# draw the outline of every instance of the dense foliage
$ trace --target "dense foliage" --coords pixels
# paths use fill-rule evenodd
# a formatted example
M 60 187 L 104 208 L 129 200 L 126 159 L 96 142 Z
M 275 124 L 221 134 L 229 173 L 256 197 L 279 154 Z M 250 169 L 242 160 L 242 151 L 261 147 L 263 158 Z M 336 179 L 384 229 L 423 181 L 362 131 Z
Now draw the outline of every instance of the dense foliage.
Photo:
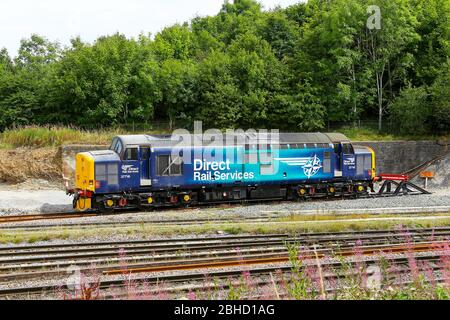
M 265 12 L 255 0 L 235 0 L 233 4 L 226 1 L 217 16 L 198 17 L 187 23 L 166 28 L 155 36 L 142 35 L 137 39 L 128 39 L 120 34 L 102 37 L 90 45 L 75 37 L 67 49 L 36 34 L 22 41 L 17 57 L 12 59 L 5 49 L 0 52 L 0 129 L 15 125 L 38 124 L 56 124 L 95 127 L 135 122 L 168 121 L 171 125 L 202 120 L 206 126 L 222 128 L 235 127 L 263 127 L 305 131 L 322 129 L 328 121 L 351 121 L 371 119 L 381 122 L 390 119 L 402 133 L 446 133 L 450 127 L 450 40 L 450 0 L 313 0 L 288 7 Z M 381 7 L 381 29 L 369 29 L 366 24 L 371 15 L 370 4 Z

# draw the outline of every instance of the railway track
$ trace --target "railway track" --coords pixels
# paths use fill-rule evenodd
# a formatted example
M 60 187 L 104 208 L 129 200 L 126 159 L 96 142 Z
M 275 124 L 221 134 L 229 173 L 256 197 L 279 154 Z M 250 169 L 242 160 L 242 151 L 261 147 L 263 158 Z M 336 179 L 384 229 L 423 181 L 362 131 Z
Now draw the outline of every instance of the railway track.
M 129 226 L 139 226 L 146 224 L 161 226 L 186 226 L 212 224 L 252 223 L 277 222 L 283 222 L 283 218 L 289 217 L 287 212 L 273 211 L 267 211 L 258 216 L 249 217 L 237 216 L 221 218 L 176 219 L 158 220 L 145 217 L 134 218 L 126 221 L 79 221 L 71 223 L 43 224 L 0 224 L 0 230 L 16 230 L 22 232 L 48 229 L 69 228 L 77 228 L 79 229 L 97 227 L 95 228 L 108 228 L 118 226 L 122 227 Z M 293 211 L 289 213 L 302 216 L 319 215 L 332 215 L 336 216 L 354 214 L 366 214 L 370 215 L 391 214 L 399 215 L 406 214 L 417 214 L 432 213 L 436 214 L 443 213 L 449 213 L 450 207 L 446 206 L 428 208 L 416 207 L 406 208 L 358 209 L 326 210 L 315 210 Z
M 261 270 L 260 265 L 281 265 L 289 263 L 288 244 L 302 247 L 302 259 L 312 259 L 335 255 L 345 257 L 350 257 L 355 254 L 354 245 L 361 240 L 358 251 L 361 255 L 370 257 L 381 252 L 403 254 L 407 252 L 424 253 L 440 250 L 448 243 L 450 228 L 439 228 L 437 229 L 419 229 L 397 232 L 382 230 L 367 232 L 355 232 L 323 234 L 305 234 L 294 237 L 285 234 L 253 236 L 239 236 L 191 239 L 169 239 L 115 242 L 70 244 L 31 246 L 18 246 L 12 249 L 7 247 L 0 248 L 0 283 L 22 280 L 67 277 L 67 266 L 76 265 L 80 267 L 81 272 L 89 272 L 93 261 L 99 262 L 95 269 L 104 277 L 137 274 L 150 274 L 169 272 L 199 272 L 204 277 L 202 270 L 237 267 L 252 270 Z M 119 247 L 125 248 L 126 257 L 111 258 L 119 255 Z M 11 289 L 0 290 L 0 295 L 13 294 Z M 437 259 L 436 254 L 430 252 L 426 259 Z M 20 289 L 24 292 L 37 292 L 39 289 Z M 405 245 L 405 236 L 411 243 Z M 166 279 L 178 279 L 175 275 Z M 179 279 L 188 280 L 179 275 Z M 109 280 L 102 284 L 110 284 Z
M 230 222 L 228 223 L 249 221 L 260 222 L 266 222 L 268 219 L 278 217 L 276 216 L 272 216 L 262 215 L 257 217 L 245 217 L 239 218 L 233 217 L 227 218 L 193 219 L 177 219 L 161 220 L 147 219 L 128 221 L 106 222 L 90 222 L 88 221 L 80 223 L 61 223 L 53 225 L 1 225 L 0 229 L 25 229 L 32 230 L 44 228 L 53 228 L 72 227 L 74 226 L 79 227 L 106 226 L 104 227 L 119 225 L 138 225 L 142 223 L 148 223 L 156 225 L 185 225 L 200 224 Z
M 178 274 L 150 275 L 130 278 L 130 277 L 110 279 L 102 279 L 99 285 L 99 289 L 106 290 L 112 287 L 117 288 L 122 288 L 127 286 L 131 283 L 144 283 L 147 285 L 172 284 L 170 285 L 182 284 L 184 285 L 189 284 L 184 291 L 192 290 L 192 282 L 205 281 L 205 278 L 217 280 L 228 280 L 232 277 L 238 277 L 242 276 L 243 272 L 249 273 L 252 277 L 259 277 L 280 271 L 284 273 L 292 271 L 292 265 L 281 265 L 266 267 L 259 267 L 255 264 L 251 269 L 249 264 L 244 265 L 240 262 L 236 265 L 241 269 L 226 270 L 222 271 L 208 271 L 206 275 L 204 270 Z M 30 296 L 30 294 L 40 295 L 47 294 L 61 294 L 64 290 L 71 291 L 63 284 L 56 285 L 54 284 L 44 284 L 42 285 L 33 285 L 4 288 L 0 288 L 0 297 L 6 297 L 24 295 Z M 434 253 L 417 257 L 416 260 L 431 263 L 432 270 L 439 270 L 438 264 L 439 260 Z M 338 261 L 328 261 L 320 263 L 323 268 L 337 268 L 342 267 L 342 262 Z M 409 260 L 407 257 L 396 256 L 389 260 L 397 265 L 407 265 Z M 365 264 L 370 265 L 379 261 L 379 257 L 371 257 L 364 261 Z M 331 274 L 329 275 L 325 274 L 324 278 L 336 278 L 336 275 Z M 181 290 L 178 288 L 171 288 L 168 290 Z M 349 264 L 355 265 L 354 261 Z M 126 274 L 130 274 L 128 269 Z M 405 273 L 410 272 L 406 269 Z M 202 287 L 206 285 L 203 282 Z M 345 276 L 345 274 L 337 276 Z M 216 281 L 215 286 L 218 286 Z
M 153 254 L 151 255 L 173 254 L 182 251 L 191 253 L 206 250 L 213 252 L 220 250 L 232 250 L 236 248 L 244 249 L 249 248 L 264 248 L 283 247 L 287 244 L 312 245 L 334 247 L 353 246 L 358 242 L 365 244 L 374 244 L 397 243 L 403 241 L 407 238 L 411 241 L 444 240 L 450 238 L 450 226 L 431 229 L 413 229 L 405 231 L 382 230 L 358 232 L 344 232 L 290 235 L 286 234 L 237 236 L 150 240 L 144 240 L 112 242 L 78 243 L 70 244 L 27 246 L 18 246 L 14 248 L 6 247 L 0 247 L 0 270 L 2 270 L 1 264 L 10 264 L 15 263 L 28 264 L 34 261 L 40 261 L 45 262 L 65 260 L 79 260 L 93 258 L 116 257 L 120 249 L 124 253 L 136 255 Z
M 62 219 L 79 218 L 96 216 L 99 214 L 93 213 L 82 213 L 84 214 L 73 212 L 69 212 L 67 213 L 48 213 L 44 214 L 24 215 L 20 215 L 0 216 L 0 223 L 5 223 L 18 222 L 27 221 L 48 220 Z

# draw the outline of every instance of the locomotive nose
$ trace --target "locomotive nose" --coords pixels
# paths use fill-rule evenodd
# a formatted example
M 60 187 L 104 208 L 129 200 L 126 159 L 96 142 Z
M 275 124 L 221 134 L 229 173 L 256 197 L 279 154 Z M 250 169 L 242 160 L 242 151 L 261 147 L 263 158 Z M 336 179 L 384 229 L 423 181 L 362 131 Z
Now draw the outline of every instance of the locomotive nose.
M 79 153 L 76 157 L 76 162 L 75 183 L 76 189 L 74 201 L 74 208 L 80 211 L 84 211 L 92 208 L 92 201 L 91 199 L 92 195 L 95 191 L 95 173 L 94 169 L 95 161 L 93 157 L 90 153 Z

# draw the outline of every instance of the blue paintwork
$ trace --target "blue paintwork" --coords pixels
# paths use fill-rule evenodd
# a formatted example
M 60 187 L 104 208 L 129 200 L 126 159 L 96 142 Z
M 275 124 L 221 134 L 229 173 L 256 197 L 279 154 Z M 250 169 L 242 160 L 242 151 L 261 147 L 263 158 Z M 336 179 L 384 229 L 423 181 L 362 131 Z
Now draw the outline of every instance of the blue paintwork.
M 190 163 L 183 163 L 182 175 L 174 176 L 157 176 L 157 156 L 162 155 L 171 155 L 172 149 L 167 147 L 151 149 L 150 158 L 133 161 L 121 161 L 118 155 L 112 151 L 91 152 L 96 164 L 117 165 L 118 171 L 118 185 L 108 185 L 107 181 L 100 181 L 100 188 L 95 189 L 97 194 L 127 192 L 138 192 L 144 190 L 163 190 L 171 188 L 199 188 L 205 186 L 251 186 L 269 184 L 274 185 L 316 183 L 334 180 L 335 169 L 339 168 L 339 158 L 336 154 L 332 145 L 328 148 L 280 149 L 277 154 L 273 151 L 274 173 L 266 175 L 261 174 L 261 166 L 270 166 L 271 161 L 266 159 L 267 150 L 245 150 L 243 146 L 229 147 L 216 147 L 216 155 L 212 154 L 211 148 L 185 148 L 183 152 L 183 160 L 191 159 Z M 343 179 L 371 180 L 370 172 L 364 172 L 363 176 L 355 177 L 357 155 L 365 154 L 370 155 L 370 151 L 364 152 L 360 151 L 354 154 L 342 155 Z M 141 175 L 146 178 L 148 174 L 145 169 L 148 168 L 152 183 L 151 187 L 141 187 Z M 326 152 L 330 154 L 330 168 L 329 172 L 324 172 L 324 158 Z M 249 157 L 256 156 L 258 160 L 253 164 L 245 163 L 246 153 Z M 212 163 L 219 155 L 223 155 L 218 163 Z M 211 168 L 204 169 L 206 161 Z M 139 152 L 140 159 L 143 153 Z
M 154 148 L 151 157 L 151 165 L 152 187 L 159 189 L 182 186 L 188 188 L 197 186 L 232 185 L 251 185 L 274 184 L 283 184 L 299 182 L 314 182 L 333 179 L 336 159 L 331 155 L 331 166 L 329 172 L 324 172 L 323 168 L 324 152 L 334 155 L 332 148 L 312 149 L 290 149 L 278 150 L 278 156 L 274 156 L 275 173 L 267 175 L 260 174 L 261 166 L 270 165 L 270 161 L 264 161 L 267 150 L 250 150 L 246 151 L 241 147 L 230 147 L 226 148 L 218 148 L 216 151 L 223 155 L 218 164 L 223 168 L 205 168 L 204 162 L 211 164 L 219 155 L 214 158 L 210 156 L 211 152 L 206 148 L 199 150 L 189 149 L 191 161 L 183 165 L 183 176 L 157 176 L 156 165 L 157 157 L 161 155 L 170 155 L 172 151 L 170 148 Z M 257 163 L 251 164 L 244 162 L 244 153 L 258 157 Z M 188 159 L 189 155 L 183 154 L 184 159 Z M 198 163 L 203 159 L 202 166 Z M 315 167 L 313 161 L 316 161 Z M 312 170 L 308 171 L 313 166 Z
M 343 154 L 342 156 L 343 162 L 343 166 L 342 164 L 343 170 L 342 169 L 343 174 L 343 177 L 348 179 L 354 177 L 356 172 L 356 159 L 355 154 Z
M 120 186 L 123 191 L 138 191 L 140 188 L 140 162 L 137 160 L 133 160 L 131 161 L 123 161 L 120 166 L 119 171 L 119 182 Z

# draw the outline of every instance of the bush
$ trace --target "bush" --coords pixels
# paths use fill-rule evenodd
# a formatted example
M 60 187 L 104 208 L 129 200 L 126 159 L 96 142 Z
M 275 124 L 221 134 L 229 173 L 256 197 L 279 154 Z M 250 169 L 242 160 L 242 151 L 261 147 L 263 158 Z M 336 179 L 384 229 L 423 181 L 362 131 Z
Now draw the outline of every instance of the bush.
M 424 87 L 418 87 L 416 88 L 408 88 L 401 91 L 400 96 L 395 99 L 390 108 L 391 117 L 398 125 L 399 132 L 403 134 L 413 134 L 418 135 L 428 133 L 428 123 L 431 113 L 430 102 L 429 104 L 427 89 Z

